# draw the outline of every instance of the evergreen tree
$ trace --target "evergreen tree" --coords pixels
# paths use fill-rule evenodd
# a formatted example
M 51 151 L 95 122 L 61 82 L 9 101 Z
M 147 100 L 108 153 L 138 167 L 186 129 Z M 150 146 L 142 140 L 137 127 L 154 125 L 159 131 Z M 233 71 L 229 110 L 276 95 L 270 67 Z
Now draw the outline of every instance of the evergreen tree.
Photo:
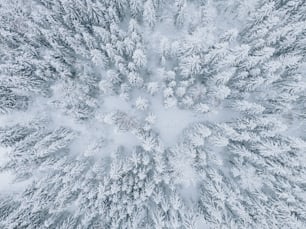
M 245 1 L 178 0 L 174 1 L 154 0 L 28 0 L 2 0 L 0 7 L 0 228 L 235 228 L 306 228 L 306 200 L 305 195 L 306 163 L 306 121 L 306 82 L 305 78 L 306 64 L 306 5 L 303 0 Z

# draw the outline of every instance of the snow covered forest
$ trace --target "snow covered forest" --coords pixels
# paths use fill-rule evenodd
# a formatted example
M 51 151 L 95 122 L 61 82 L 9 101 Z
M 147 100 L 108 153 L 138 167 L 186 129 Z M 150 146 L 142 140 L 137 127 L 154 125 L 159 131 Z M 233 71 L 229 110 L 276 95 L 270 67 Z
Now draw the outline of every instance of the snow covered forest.
M 7 229 L 150 229 L 280 229 L 306 229 L 306 0 L 0 0 L 0 228 Z

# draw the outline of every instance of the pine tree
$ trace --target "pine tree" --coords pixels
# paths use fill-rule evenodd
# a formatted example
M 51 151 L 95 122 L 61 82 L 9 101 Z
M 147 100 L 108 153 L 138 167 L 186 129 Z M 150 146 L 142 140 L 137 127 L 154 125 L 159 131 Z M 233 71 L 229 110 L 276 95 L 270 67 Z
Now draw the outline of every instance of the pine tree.
M 203 0 L 199 1 L 127 0 L 104 1 L 100 0 L 29 0 L 3 0 L 0 4 L 0 218 L 0 228 L 306 228 L 305 180 L 306 176 L 305 101 L 305 52 L 306 4 L 303 0 L 247 1 Z

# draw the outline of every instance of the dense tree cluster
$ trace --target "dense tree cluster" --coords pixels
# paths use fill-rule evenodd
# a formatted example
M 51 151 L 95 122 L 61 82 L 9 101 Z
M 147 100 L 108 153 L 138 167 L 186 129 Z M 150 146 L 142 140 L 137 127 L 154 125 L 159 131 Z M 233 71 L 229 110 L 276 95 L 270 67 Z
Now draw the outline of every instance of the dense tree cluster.
M 0 163 L 0 172 L 13 174 L 12 186 L 20 184 L 18 190 L 0 191 L 0 228 L 252 228 L 306 228 L 306 3 L 302 0 L 229 0 L 177 0 L 173 1 L 157 0 L 3 0 L 0 4 L 0 151 L 7 159 Z M 163 136 L 161 123 L 163 119 L 169 122 L 187 112 L 193 117 L 171 145 Z

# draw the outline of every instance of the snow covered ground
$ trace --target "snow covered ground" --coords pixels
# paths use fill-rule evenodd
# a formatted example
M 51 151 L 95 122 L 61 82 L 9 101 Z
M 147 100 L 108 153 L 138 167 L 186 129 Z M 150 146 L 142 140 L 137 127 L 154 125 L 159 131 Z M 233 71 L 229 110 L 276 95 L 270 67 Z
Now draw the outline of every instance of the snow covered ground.
M 306 162 L 306 100 L 306 56 L 305 47 L 306 3 L 301 0 L 276 1 L 253 0 L 206 0 L 202 1 L 184 0 L 167 1 L 155 0 L 118 0 L 114 1 L 92 0 L 3 0 L 0 4 L 0 228 L 181 228 L 199 229 L 212 228 L 306 228 L 306 200 L 305 196 Z

